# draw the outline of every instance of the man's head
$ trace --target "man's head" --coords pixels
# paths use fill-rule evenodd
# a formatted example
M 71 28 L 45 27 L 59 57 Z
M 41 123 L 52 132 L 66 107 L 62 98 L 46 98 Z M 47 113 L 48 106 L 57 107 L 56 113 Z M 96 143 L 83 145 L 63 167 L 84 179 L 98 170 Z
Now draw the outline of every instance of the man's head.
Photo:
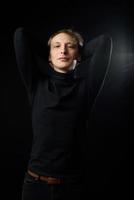
M 77 61 L 79 61 L 81 57 L 80 53 L 80 49 L 83 45 L 84 40 L 83 39 L 81 35 L 77 32 L 70 29 L 63 29 L 51 35 L 48 41 L 48 45 L 50 49 L 49 56 L 49 61 L 54 70 L 60 72 L 65 73 L 71 69 L 76 66 Z

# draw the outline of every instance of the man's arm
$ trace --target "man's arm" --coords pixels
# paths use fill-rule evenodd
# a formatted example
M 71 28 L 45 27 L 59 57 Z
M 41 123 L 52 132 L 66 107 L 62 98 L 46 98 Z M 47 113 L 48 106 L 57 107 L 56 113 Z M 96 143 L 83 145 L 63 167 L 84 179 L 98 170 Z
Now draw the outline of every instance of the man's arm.
M 97 100 L 104 86 L 104 84 L 107 78 L 108 73 L 110 69 L 111 60 L 112 52 L 113 47 L 112 40 L 111 36 L 107 35 L 102 35 L 98 37 L 86 44 L 85 51 L 86 56 L 90 56 L 89 61 L 90 63 L 88 73 L 88 84 L 90 87 L 90 98 L 93 99 L 92 112 L 94 107 Z M 91 55 L 88 55 L 89 54 Z
M 23 82 L 28 92 L 30 92 L 32 88 L 32 82 L 36 73 L 36 64 L 34 54 L 33 52 L 30 38 L 28 34 L 24 29 L 25 28 L 17 28 L 14 35 L 14 44 L 16 59 L 20 74 Z

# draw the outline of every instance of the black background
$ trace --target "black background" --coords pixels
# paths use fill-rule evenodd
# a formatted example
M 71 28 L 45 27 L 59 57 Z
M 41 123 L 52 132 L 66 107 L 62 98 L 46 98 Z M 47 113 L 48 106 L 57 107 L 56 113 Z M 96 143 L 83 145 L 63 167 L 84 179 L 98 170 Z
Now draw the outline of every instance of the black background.
M 29 27 L 38 29 L 43 28 L 46 39 L 50 33 L 62 27 L 73 27 L 84 35 L 86 40 L 91 39 L 102 33 L 107 33 L 111 35 L 113 39 L 113 50 L 115 55 L 124 55 L 118 59 L 118 62 L 114 61 L 118 66 L 129 64 L 133 62 L 134 39 L 133 28 L 133 12 L 132 5 L 127 1 L 120 0 L 102 1 L 95 0 L 90 2 L 80 1 L 61 1 L 55 2 L 45 1 L 41 3 L 37 2 L 27 3 L 29 2 L 18 1 L 17 3 L 5 2 L 0 8 L 0 22 L 1 26 L 0 37 L 1 48 L 2 48 L 0 60 L 1 82 L 1 97 L 2 101 L 1 108 L 1 125 L 0 154 L 1 158 L 0 167 L 1 178 L 0 178 L 2 185 L 1 189 L 5 199 L 9 196 L 13 199 L 19 200 L 21 195 L 21 186 L 26 168 L 29 153 L 31 145 L 32 131 L 31 132 L 30 110 L 25 90 L 20 78 L 16 65 L 13 44 L 13 35 L 16 28 L 22 26 Z M 133 128 L 130 132 L 129 121 L 126 116 L 125 121 L 126 126 L 122 128 L 122 124 L 121 120 L 116 129 L 112 129 L 110 121 L 115 113 L 113 111 L 108 120 L 104 113 L 107 106 L 105 104 L 103 100 L 104 96 L 108 96 L 106 99 L 110 98 L 109 89 L 106 89 L 107 94 L 102 97 L 101 109 L 98 109 L 97 114 L 95 112 L 95 120 L 92 122 L 100 126 L 100 128 L 95 128 L 96 134 L 98 131 L 103 132 L 101 136 L 110 135 L 109 137 L 101 138 L 101 144 L 98 148 L 97 141 L 94 148 L 96 152 L 101 152 L 93 159 L 96 160 L 96 171 L 92 172 L 97 174 L 93 184 L 89 198 L 91 193 L 95 195 L 100 194 L 106 197 L 115 196 L 115 193 L 119 197 L 133 193 L 133 143 L 132 137 L 133 133 Z M 110 154 L 106 153 L 107 149 L 107 146 L 114 147 Z M 102 122 L 99 117 L 98 111 L 104 114 Z M 107 105 L 111 106 L 110 111 L 113 110 L 112 101 Z M 102 152 L 106 155 L 101 160 Z M 127 143 L 124 143 L 126 136 L 127 134 Z M 121 115 L 127 115 L 123 111 Z M 121 133 L 116 135 L 116 131 Z M 123 134 L 123 140 L 120 136 Z M 107 156 L 109 164 L 106 161 Z M 107 145 L 103 145 L 105 141 Z M 117 121 L 117 116 L 114 125 Z M 110 139 L 112 134 L 112 141 Z M 120 77 L 119 73 L 117 77 Z M 99 122 L 93 122 L 98 120 Z M 127 147 L 129 146 L 129 151 Z

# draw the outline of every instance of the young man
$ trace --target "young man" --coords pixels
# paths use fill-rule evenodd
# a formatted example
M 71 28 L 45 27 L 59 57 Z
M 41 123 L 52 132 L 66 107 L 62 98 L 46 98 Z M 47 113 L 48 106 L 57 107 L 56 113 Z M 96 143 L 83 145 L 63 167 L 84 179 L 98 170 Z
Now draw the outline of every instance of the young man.
M 59 200 L 74 199 L 80 200 L 84 198 L 85 193 L 86 165 L 86 153 L 87 129 L 87 122 L 92 98 L 89 100 L 90 83 L 88 74 L 90 70 L 90 61 L 89 57 L 83 62 L 81 62 L 82 54 L 81 55 L 84 40 L 78 32 L 68 29 L 61 30 L 51 35 L 48 42 L 49 50 L 48 63 L 44 58 L 39 55 L 37 50 L 34 45 L 34 41 L 31 38 L 29 33 L 22 28 L 18 28 L 15 33 L 15 49 L 17 62 L 21 76 L 27 90 L 32 112 L 33 143 L 27 172 L 24 181 L 22 197 L 23 200 L 44 200 L 55 199 Z
M 83 40 L 82 36 L 77 33 L 76 33 L 71 30 L 61 30 L 51 36 L 48 42 L 50 49 L 49 62 L 50 60 L 51 66 L 55 69 L 53 70 L 63 73 L 69 72 L 68 71 L 75 68 L 75 66 L 80 59 L 81 55 L 80 56 L 79 48 L 83 46 Z

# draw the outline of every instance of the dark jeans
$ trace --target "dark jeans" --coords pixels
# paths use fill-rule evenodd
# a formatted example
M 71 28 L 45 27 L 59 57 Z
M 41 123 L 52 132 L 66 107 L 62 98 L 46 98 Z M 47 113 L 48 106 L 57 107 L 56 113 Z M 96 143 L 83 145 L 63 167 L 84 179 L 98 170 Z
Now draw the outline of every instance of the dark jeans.
M 86 194 L 85 193 L 86 189 L 85 189 L 83 181 L 77 180 L 66 180 L 65 183 L 52 185 L 40 180 L 36 180 L 32 177 L 30 175 L 26 174 L 25 176 L 22 193 L 22 200 L 76 200 L 82 200 L 87 198 L 85 198 Z

